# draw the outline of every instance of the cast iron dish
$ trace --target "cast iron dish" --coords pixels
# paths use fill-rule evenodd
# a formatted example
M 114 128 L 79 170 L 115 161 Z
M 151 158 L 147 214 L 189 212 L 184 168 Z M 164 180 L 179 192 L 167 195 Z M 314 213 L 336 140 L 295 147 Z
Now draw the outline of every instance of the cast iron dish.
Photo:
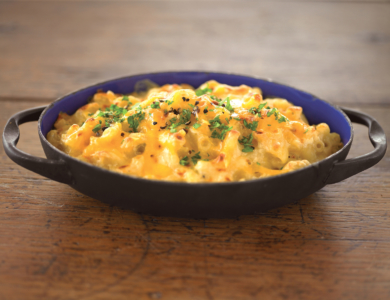
M 345 179 L 373 166 L 381 160 L 385 153 L 387 145 L 384 131 L 375 119 L 363 113 L 334 106 L 307 93 L 287 86 L 256 78 L 232 74 L 201 72 L 165 72 L 124 77 L 101 83 L 78 91 L 61 98 L 48 106 L 29 109 L 18 113 L 11 117 L 4 130 L 3 141 L 5 152 L 16 163 L 34 172 L 70 186 L 80 192 L 101 201 L 138 212 L 159 215 L 202 218 L 213 217 L 235 217 L 241 215 L 258 213 L 296 201 L 313 193 L 325 186 Z M 123 175 L 82 162 L 58 150 L 46 140 L 47 133 L 51 130 L 60 111 L 72 114 L 80 107 L 86 104 L 88 100 L 98 89 L 126 94 L 132 92 L 136 82 L 148 79 L 160 85 L 168 83 L 188 83 L 195 87 L 211 79 L 234 86 L 243 84 L 260 87 L 265 97 L 274 96 L 284 98 L 302 108 L 310 124 L 327 123 L 332 131 L 340 134 L 344 147 L 334 154 L 323 160 L 301 169 L 274 177 L 240 182 L 202 184 L 184 183 L 150 180 Z M 16 148 L 19 137 L 19 125 L 28 122 L 38 120 L 38 131 L 42 146 L 48 159 L 34 157 Z M 353 128 L 350 121 L 368 126 L 370 139 L 375 148 L 371 153 L 352 159 L 345 160 L 353 141 Z

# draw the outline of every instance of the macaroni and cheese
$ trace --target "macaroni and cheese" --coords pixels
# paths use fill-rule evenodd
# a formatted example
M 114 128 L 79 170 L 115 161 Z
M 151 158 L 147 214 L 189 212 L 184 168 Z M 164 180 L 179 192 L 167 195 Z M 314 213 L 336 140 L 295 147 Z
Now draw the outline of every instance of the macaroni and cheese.
M 328 124 L 309 125 L 300 107 L 295 106 L 286 100 L 277 98 L 263 99 L 260 88 L 243 85 L 234 87 L 211 80 L 203 84 L 197 90 L 186 84 L 169 84 L 159 87 L 155 86 L 143 93 L 139 92 L 128 95 L 116 94 L 112 92 L 97 92 L 89 103 L 80 108 L 71 116 L 65 113 L 60 113 L 53 129 L 47 135 L 48 142 L 71 156 L 91 164 L 120 173 L 151 179 L 190 182 L 218 182 L 239 181 L 265 177 L 286 173 L 309 165 L 323 159 L 339 150 L 343 146 L 337 133 L 331 133 Z

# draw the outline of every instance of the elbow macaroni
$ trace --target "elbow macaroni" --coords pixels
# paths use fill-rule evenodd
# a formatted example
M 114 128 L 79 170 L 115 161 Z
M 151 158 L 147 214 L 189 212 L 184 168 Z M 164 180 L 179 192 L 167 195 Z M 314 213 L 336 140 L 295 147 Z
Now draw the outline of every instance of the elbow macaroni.
M 71 116 L 61 112 L 53 128 L 47 135 L 48 142 L 73 157 L 100 167 L 121 173 L 151 179 L 190 182 L 216 182 L 239 181 L 265 177 L 286 173 L 307 166 L 336 152 L 343 146 L 337 133 L 331 133 L 326 123 L 310 126 L 302 112 L 302 108 L 293 105 L 285 99 L 263 99 L 259 88 L 252 88 L 245 85 L 234 87 L 211 80 L 203 84 L 196 90 L 185 84 L 179 85 L 175 84 L 152 88 L 145 93 L 134 93 L 130 95 L 119 95 L 110 91 L 96 93 L 90 103 L 80 108 Z

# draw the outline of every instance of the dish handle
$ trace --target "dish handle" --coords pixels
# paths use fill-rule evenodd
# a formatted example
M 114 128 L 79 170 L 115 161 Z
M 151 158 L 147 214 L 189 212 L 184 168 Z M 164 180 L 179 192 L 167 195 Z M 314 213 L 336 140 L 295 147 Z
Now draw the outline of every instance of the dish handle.
M 3 145 L 6 153 L 11 160 L 23 167 L 29 170 L 59 182 L 67 184 L 71 184 L 73 180 L 69 169 L 65 162 L 61 160 L 54 160 L 42 158 L 30 155 L 20 150 L 16 147 L 20 136 L 19 125 L 28 122 L 37 121 L 42 112 L 46 107 L 46 106 L 29 109 L 19 112 L 14 115 L 8 120 L 3 133 Z
M 344 108 L 341 108 L 344 113 L 349 117 L 352 122 L 364 125 L 368 127 L 368 134 L 371 142 L 375 149 L 369 153 L 358 157 L 334 163 L 333 167 L 326 181 L 326 184 L 331 184 L 336 183 L 348 178 L 373 166 L 379 162 L 384 156 L 386 152 L 387 144 L 386 137 L 383 129 L 375 119 L 368 115 L 361 112 L 356 111 Z

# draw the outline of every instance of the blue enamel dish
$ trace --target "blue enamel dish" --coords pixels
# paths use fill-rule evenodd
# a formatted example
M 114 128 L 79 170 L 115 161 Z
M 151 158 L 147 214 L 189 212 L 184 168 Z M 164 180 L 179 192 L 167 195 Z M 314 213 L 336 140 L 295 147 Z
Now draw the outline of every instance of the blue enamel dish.
M 310 94 L 288 86 L 261 79 L 241 75 L 209 72 L 162 72 L 124 77 L 108 81 L 91 86 L 62 97 L 46 107 L 33 108 L 16 114 L 9 119 L 3 134 L 3 142 L 6 153 L 16 163 L 32 171 L 65 184 L 87 195 L 104 202 L 142 213 L 180 217 L 206 218 L 211 217 L 235 217 L 241 215 L 258 213 L 296 201 L 313 193 L 327 184 L 336 183 L 373 166 L 383 158 L 387 148 L 386 138 L 383 130 L 376 120 L 366 114 L 333 105 Z M 127 94 L 133 92 L 136 83 L 146 79 L 150 80 L 160 85 L 178 83 L 186 83 L 196 87 L 209 80 L 213 79 L 219 82 L 235 86 L 243 84 L 261 88 L 264 98 L 271 97 L 283 98 L 302 108 L 310 124 L 327 123 L 332 132 L 337 132 L 341 137 L 344 147 L 336 153 L 321 161 L 304 168 L 277 176 L 240 182 L 199 184 L 158 181 L 123 175 L 82 162 L 56 149 L 46 139 L 47 133 L 52 129 L 59 112 L 73 113 L 82 106 L 99 90 L 110 90 L 116 93 Z M 38 131 L 47 159 L 34 157 L 17 149 L 16 145 L 19 138 L 19 125 L 26 122 L 38 120 Z M 368 126 L 370 140 L 375 148 L 371 153 L 352 159 L 345 160 L 353 141 L 353 129 L 351 121 Z

